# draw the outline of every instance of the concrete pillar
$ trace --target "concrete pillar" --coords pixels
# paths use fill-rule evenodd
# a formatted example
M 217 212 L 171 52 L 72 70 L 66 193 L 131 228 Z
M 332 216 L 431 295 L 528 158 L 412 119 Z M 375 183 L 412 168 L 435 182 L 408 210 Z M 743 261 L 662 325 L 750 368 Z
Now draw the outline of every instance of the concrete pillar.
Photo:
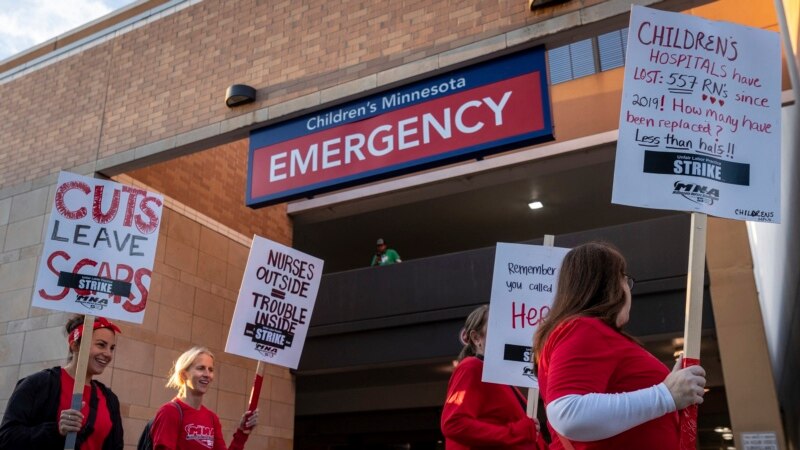
M 785 450 L 785 441 L 776 392 L 753 269 L 753 265 L 745 222 L 709 217 L 707 241 L 707 265 L 709 273 L 710 288 L 729 411 L 736 447 L 742 450 L 742 433 L 775 432 L 779 449 Z

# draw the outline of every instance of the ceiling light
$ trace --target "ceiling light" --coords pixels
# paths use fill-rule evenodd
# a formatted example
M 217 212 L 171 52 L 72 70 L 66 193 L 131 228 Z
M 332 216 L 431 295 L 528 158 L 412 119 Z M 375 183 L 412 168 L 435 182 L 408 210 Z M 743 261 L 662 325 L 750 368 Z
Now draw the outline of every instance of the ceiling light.
M 730 433 L 732 430 L 728 427 L 719 426 L 714 428 L 714 431 L 718 433 Z
M 722 438 L 725 440 L 733 440 L 733 434 L 731 433 L 722 433 Z
M 543 208 L 543 204 L 539 201 L 533 201 L 528 204 L 528 207 L 533 210 Z

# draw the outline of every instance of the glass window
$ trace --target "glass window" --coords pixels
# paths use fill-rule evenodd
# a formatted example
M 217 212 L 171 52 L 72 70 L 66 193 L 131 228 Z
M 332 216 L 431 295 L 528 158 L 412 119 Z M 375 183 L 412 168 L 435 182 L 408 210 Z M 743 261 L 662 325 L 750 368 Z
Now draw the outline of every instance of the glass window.
M 627 37 L 627 29 L 619 30 L 601 35 L 597 37 L 601 72 L 615 68 L 624 66 L 625 62 L 625 53 Z
M 553 49 L 548 51 L 548 60 L 551 84 L 556 84 L 610 69 L 625 66 L 625 51 L 627 43 L 627 28 L 622 29 Z
M 597 73 L 594 54 L 595 56 L 594 45 L 591 39 L 584 40 L 569 45 L 570 49 L 573 72 L 573 77 L 577 78 L 590 75 Z

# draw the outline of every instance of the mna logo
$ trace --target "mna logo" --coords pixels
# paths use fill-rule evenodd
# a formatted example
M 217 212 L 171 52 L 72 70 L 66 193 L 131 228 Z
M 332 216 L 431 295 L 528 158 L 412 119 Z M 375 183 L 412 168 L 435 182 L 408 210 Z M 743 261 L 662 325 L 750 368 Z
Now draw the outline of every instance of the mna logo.
M 533 367 L 531 366 L 525 366 L 522 371 L 522 375 L 525 376 L 534 381 L 536 381 L 536 377 L 534 373 L 533 372 Z
M 94 310 L 103 310 L 108 304 L 108 299 L 102 299 L 94 296 L 88 295 L 77 295 L 76 302 L 89 309 Z
M 262 354 L 264 356 L 269 358 L 273 358 L 277 355 L 278 349 L 274 347 L 260 343 L 255 344 L 255 350 Z
M 674 194 L 680 195 L 690 201 L 700 204 L 712 205 L 719 200 L 719 190 L 715 188 L 710 188 L 706 186 L 689 182 L 675 181 L 673 193 Z

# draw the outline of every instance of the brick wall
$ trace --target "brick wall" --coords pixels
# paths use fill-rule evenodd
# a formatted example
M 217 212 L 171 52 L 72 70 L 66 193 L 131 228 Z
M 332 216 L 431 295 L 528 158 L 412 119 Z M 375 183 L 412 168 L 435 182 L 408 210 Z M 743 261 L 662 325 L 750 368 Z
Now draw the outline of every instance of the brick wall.
M 286 215 L 286 205 L 283 204 L 254 210 L 245 206 L 245 194 L 248 145 L 246 139 L 234 142 L 127 173 L 131 177 L 140 181 L 154 190 L 165 193 L 176 200 L 250 238 L 255 234 L 267 237 L 290 247 L 292 239 L 291 223 Z
M 335 0 L 326 2 L 245 0 L 236 1 L 204 0 L 26 75 L 0 84 L 0 94 L 5 108 L 0 109 L 0 188 L 11 186 L 66 168 L 70 168 L 264 107 L 490 37 L 552 16 L 552 10 L 543 16 L 527 12 L 527 1 L 504 1 L 466 0 L 454 6 L 450 2 L 421 0 L 400 2 Z M 224 106 L 223 96 L 227 85 L 243 82 L 259 88 L 259 102 L 233 111 Z M 597 1 L 583 0 L 561 8 L 562 13 Z

